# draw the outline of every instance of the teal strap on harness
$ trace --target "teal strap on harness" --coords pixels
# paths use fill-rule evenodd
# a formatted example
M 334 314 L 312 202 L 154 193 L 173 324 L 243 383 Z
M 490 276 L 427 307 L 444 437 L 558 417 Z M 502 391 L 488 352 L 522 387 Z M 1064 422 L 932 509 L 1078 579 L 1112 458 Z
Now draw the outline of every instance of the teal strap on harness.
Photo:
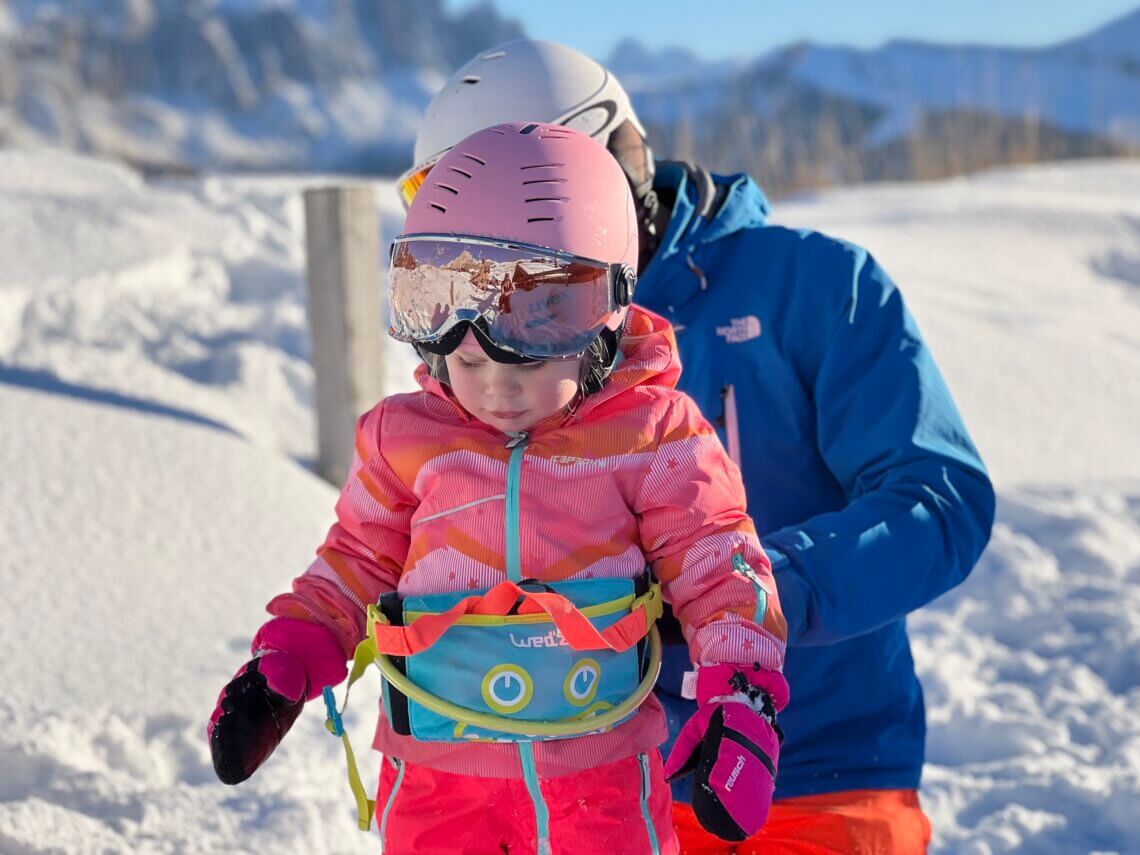
M 343 722 L 340 714 L 337 709 L 332 687 L 326 685 L 322 690 L 322 696 L 325 703 L 328 720 L 328 727 L 334 735 L 339 737 L 344 735 Z

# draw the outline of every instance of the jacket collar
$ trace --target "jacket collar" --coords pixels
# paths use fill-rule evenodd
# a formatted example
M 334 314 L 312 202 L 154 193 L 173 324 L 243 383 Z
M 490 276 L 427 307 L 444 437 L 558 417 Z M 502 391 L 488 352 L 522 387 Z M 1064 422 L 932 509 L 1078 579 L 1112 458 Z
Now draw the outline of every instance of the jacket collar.
M 662 199 L 672 202 L 672 213 L 656 253 L 639 278 L 635 298 L 641 304 L 670 316 L 694 294 L 707 287 L 693 258 L 702 246 L 741 230 L 764 225 L 770 209 L 768 201 L 757 184 L 746 173 L 727 176 L 715 175 L 689 163 L 663 161 L 658 163 L 654 187 Z

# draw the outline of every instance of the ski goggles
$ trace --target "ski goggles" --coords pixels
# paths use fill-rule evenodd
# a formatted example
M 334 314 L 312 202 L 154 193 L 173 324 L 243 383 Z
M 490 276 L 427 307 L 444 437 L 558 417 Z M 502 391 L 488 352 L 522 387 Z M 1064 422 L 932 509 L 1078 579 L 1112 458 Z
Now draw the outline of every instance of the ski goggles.
M 533 245 L 457 235 L 421 234 L 398 237 L 392 245 L 389 269 L 390 335 L 397 340 L 428 345 L 439 341 L 462 322 L 477 323 L 495 346 L 528 359 L 569 359 L 579 357 L 631 300 L 637 276 L 629 265 L 606 263 Z
M 430 172 L 443 153 L 422 164 L 416 166 L 405 172 L 397 179 L 397 189 L 405 210 L 407 210 Z

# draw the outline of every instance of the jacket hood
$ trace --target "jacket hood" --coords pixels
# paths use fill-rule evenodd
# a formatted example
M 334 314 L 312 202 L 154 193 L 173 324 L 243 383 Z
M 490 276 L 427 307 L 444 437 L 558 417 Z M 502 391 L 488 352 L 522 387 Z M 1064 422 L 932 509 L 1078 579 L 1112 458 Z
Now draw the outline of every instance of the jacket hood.
M 681 363 L 672 326 L 663 317 L 634 304 L 628 314 L 617 364 L 600 391 L 588 396 L 574 412 L 579 419 L 600 405 L 636 388 L 654 386 L 674 388 L 680 375 Z M 425 392 L 452 403 L 466 421 L 472 418 L 461 406 L 449 387 L 430 374 L 424 363 L 415 370 L 415 378 Z
M 616 366 L 600 390 L 586 398 L 579 410 L 583 414 L 635 388 L 655 386 L 675 389 L 681 370 L 681 362 L 672 325 L 665 318 L 634 304 L 630 309 L 620 347 L 620 355 Z
M 744 173 L 726 176 L 712 174 L 694 165 L 682 162 L 658 161 L 654 188 L 663 199 L 672 202 L 672 213 L 656 253 L 639 278 L 635 297 L 640 303 L 661 309 L 681 305 L 690 294 L 705 287 L 700 270 L 693 259 L 701 247 L 739 231 L 765 225 L 770 208 L 767 198 L 752 178 Z

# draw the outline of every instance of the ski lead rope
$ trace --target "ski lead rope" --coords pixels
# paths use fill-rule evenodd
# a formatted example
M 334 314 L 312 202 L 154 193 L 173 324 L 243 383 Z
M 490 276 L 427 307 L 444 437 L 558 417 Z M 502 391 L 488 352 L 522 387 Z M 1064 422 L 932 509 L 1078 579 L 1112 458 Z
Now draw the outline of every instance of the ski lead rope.
M 375 800 L 369 798 L 361 780 L 358 767 L 350 741 L 343 725 L 342 714 L 337 708 L 333 688 L 325 685 L 322 690 L 327 715 L 326 726 L 330 733 L 340 738 L 345 751 L 349 784 L 357 806 L 358 826 L 363 832 L 369 830 L 375 811 Z M 352 668 L 348 681 L 343 709 L 347 707 L 348 696 L 352 686 L 362 675 L 369 664 L 375 657 L 375 641 L 368 637 L 356 649 Z

